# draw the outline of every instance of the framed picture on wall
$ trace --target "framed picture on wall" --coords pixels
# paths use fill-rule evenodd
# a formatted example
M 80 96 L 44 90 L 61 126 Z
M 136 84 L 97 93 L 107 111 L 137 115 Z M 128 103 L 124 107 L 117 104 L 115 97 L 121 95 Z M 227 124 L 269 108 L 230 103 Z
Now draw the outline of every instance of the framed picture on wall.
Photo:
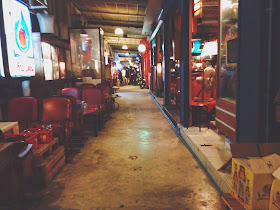
M 226 54 L 226 66 L 237 66 L 238 58 L 238 38 L 236 37 L 232 38 L 228 40 L 227 39 Z
M 67 50 L 65 51 L 66 59 L 66 77 L 69 78 L 71 77 L 72 73 L 71 57 L 71 54 L 69 50 Z
M 58 57 L 58 48 L 53 46 L 51 46 L 51 54 L 52 58 L 53 74 L 53 79 L 56 80 L 60 78 L 59 75 Z
M 71 60 L 74 65 L 76 62 L 76 58 L 77 50 L 76 52 L 77 48 L 76 43 L 74 39 L 72 38 L 70 38 L 71 53 Z

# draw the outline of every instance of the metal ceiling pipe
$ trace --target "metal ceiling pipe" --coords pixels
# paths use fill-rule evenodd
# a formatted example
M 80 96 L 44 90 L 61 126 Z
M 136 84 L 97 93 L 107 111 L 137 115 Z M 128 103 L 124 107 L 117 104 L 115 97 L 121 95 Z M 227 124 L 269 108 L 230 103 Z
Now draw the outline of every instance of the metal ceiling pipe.
M 163 22 L 164 21 L 160 20 L 159 21 L 153 33 L 152 34 L 151 39 L 150 37 L 150 42 L 154 39 L 161 26 Z

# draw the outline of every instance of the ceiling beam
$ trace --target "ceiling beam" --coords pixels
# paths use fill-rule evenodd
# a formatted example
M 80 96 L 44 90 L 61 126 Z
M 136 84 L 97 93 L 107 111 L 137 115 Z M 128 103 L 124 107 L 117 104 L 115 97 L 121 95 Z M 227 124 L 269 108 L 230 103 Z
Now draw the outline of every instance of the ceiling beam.
M 118 16 L 122 16 L 137 17 L 145 17 L 145 15 L 141 14 L 132 14 L 122 13 L 118 13 L 102 12 L 97 11 L 83 10 L 79 10 L 86 15 L 94 14 L 101 15 L 109 15 Z
M 127 34 L 127 35 L 126 39 L 127 38 L 139 39 L 146 39 L 148 35 L 144 35 L 140 34 L 139 35 L 131 34 Z M 107 33 L 107 31 L 104 35 L 104 37 L 108 37 L 119 38 L 125 38 L 125 37 L 122 36 L 124 35 L 119 35 L 112 33 Z
M 126 21 L 109 20 L 107 20 L 93 19 L 89 18 L 88 20 L 88 24 L 99 25 L 104 25 L 113 26 L 128 27 L 141 28 L 143 27 L 143 23 L 142 22 Z
M 124 4 L 135 5 L 139 5 L 146 6 L 148 4 L 148 0 L 128 0 L 130 1 L 126 0 L 117 0 L 119 1 L 113 0 L 94 0 L 95 3 L 113 3 Z
M 140 53 L 136 50 L 120 50 L 116 49 L 115 51 L 113 48 L 113 52 L 116 53 L 124 53 L 124 54 L 128 52 L 128 53 L 132 54 L 136 54 Z

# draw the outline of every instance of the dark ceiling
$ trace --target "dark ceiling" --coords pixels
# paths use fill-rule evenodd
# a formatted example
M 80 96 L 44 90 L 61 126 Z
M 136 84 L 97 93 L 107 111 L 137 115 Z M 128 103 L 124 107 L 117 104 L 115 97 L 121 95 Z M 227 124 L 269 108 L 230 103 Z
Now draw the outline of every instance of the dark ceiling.
M 147 8 L 148 0 L 72 0 L 72 1 L 82 14 L 86 16 L 88 20 L 88 27 L 94 26 L 101 27 L 104 31 L 104 37 L 111 46 L 114 52 L 126 52 L 135 53 L 139 44 L 140 40 L 145 40 L 147 37 L 147 35 L 142 35 L 142 30 Z M 124 32 L 127 36 L 114 34 L 115 29 L 119 26 L 122 28 Z M 122 47 L 125 43 L 128 47 L 128 50 L 122 50 Z
M 101 27 L 104 31 L 104 39 L 111 45 L 113 52 L 132 53 L 137 53 L 137 48 L 141 39 L 142 40 L 147 39 L 149 28 L 154 20 L 157 18 L 161 8 L 162 0 L 71 0 L 80 12 L 87 17 L 88 23 L 88 27 Z M 194 38 L 202 38 L 206 39 L 209 37 L 215 37 L 218 33 L 218 15 L 219 13 L 218 0 L 203 0 L 202 17 L 198 24 L 197 33 Z M 118 35 L 114 34 L 115 29 L 119 26 L 123 29 L 125 35 Z M 128 50 L 121 50 L 124 44 L 128 46 Z

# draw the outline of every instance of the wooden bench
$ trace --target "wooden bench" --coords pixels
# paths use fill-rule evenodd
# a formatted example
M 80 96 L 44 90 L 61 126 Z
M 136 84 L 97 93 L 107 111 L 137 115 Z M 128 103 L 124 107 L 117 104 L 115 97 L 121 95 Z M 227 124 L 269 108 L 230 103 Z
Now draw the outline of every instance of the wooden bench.
M 58 145 L 58 139 L 54 138 L 51 142 L 42 146 L 37 150 L 34 152 L 35 166 L 35 171 L 38 183 L 40 187 L 48 185 L 65 164 L 65 158 L 64 147 Z
M 222 195 L 221 208 L 223 210 L 245 210 L 245 209 L 233 196 L 229 193 L 225 193 Z

